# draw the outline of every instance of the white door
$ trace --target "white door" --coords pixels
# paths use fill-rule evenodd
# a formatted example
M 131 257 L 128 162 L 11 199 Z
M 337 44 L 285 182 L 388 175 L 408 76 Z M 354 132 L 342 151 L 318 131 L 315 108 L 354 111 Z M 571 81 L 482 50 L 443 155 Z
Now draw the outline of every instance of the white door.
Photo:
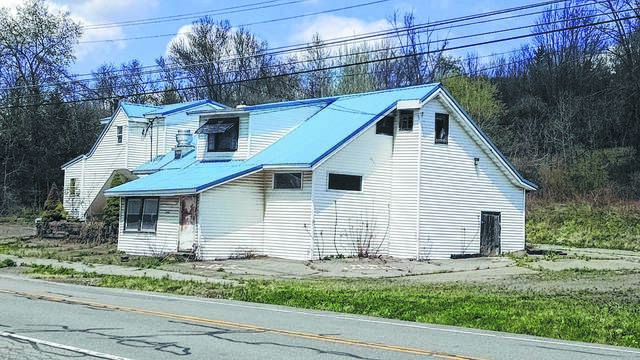
M 197 202 L 195 196 L 180 196 L 180 224 L 178 244 L 178 251 L 192 251 L 195 240 L 195 231 L 197 215 Z

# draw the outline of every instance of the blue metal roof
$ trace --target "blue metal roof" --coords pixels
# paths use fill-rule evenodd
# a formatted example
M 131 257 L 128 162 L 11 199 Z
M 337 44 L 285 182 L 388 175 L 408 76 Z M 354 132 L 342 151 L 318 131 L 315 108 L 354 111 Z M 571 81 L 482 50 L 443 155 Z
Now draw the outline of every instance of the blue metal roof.
M 297 102 L 269 104 L 244 108 L 243 110 L 251 112 L 251 120 L 258 116 L 260 111 L 271 110 L 270 116 L 275 120 L 280 117 L 294 105 L 300 108 L 313 106 L 317 108 L 320 102 L 324 107 L 314 113 L 293 112 L 287 115 L 305 117 L 298 126 L 271 145 L 252 157 L 242 161 L 214 162 L 194 162 L 178 169 L 161 171 L 138 180 L 127 183 L 107 191 L 107 195 L 120 196 L 154 194 L 177 194 L 196 193 L 246 174 L 260 170 L 267 166 L 289 166 L 312 167 L 394 108 L 400 100 L 418 100 L 423 101 L 442 87 L 439 83 L 411 87 Z M 519 179 L 529 186 L 536 187 L 523 178 L 500 152 L 496 152 Z M 497 150 L 485 134 L 480 131 L 481 135 Z M 472 120 L 471 124 L 479 130 Z
M 211 105 L 219 109 L 228 109 L 228 107 L 224 105 L 208 99 L 200 100 L 180 103 L 165 105 L 154 105 L 130 103 L 126 102 L 121 102 L 120 105 L 125 112 L 130 117 L 143 117 L 153 115 L 165 116 L 170 114 L 187 110 L 199 106 L 207 104 Z
M 121 102 L 118 106 L 130 117 L 144 118 L 147 115 L 159 115 L 164 116 L 183 111 L 202 105 L 208 104 L 220 109 L 228 109 L 227 106 L 211 100 L 207 99 L 203 100 L 200 100 L 159 106 L 146 104 L 140 104 L 125 102 Z M 110 125 L 118 111 L 117 109 L 104 127 L 96 142 L 87 154 L 79 156 L 62 165 L 60 169 L 64 169 L 78 161 L 84 156 L 91 157 L 95 151 L 98 145 L 106 134 Z
M 189 150 L 191 151 L 183 152 L 180 159 L 175 159 L 175 153 L 174 149 L 163 155 L 159 155 L 152 160 L 145 163 L 139 166 L 132 171 L 135 173 L 152 173 L 160 170 L 173 169 L 179 169 L 189 165 L 195 161 L 195 149 Z
M 120 106 L 129 117 L 136 117 L 143 118 L 145 114 L 156 111 L 158 111 L 162 108 L 159 106 L 150 105 L 142 104 L 138 104 L 125 102 L 121 102 L 119 106 Z
M 241 161 L 217 162 L 195 162 L 181 169 L 160 171 L 138 180 L 127 183 L 107 191 L 108 195 L 139 194 L 180 194 L 198 192 L 226 181 L 263 168 L 265 166 L 282 166 L 289 165 L 310 167 L 339 147 L 387 112 L 393 109 L 399 100 L 407 100 L 424 99 L 440 87 L 437 83 L 419 86 L 336 97 L 299 102 L 279 103 L 243 108 L 251 113 L 252 118 L 262 112 L 264 116 L 283 115 L 282 111 L 288 111 L 290 116 L 299 116 L 307 118 L 299 125 L 273 144 L 251 158 Z M 315 113 L 309 115 L 308 107 L 316 107 Z M 291 106 L 298 108 L 297 112 L 292 112 Z M 319 110 L 318 103 L 326 104 Z

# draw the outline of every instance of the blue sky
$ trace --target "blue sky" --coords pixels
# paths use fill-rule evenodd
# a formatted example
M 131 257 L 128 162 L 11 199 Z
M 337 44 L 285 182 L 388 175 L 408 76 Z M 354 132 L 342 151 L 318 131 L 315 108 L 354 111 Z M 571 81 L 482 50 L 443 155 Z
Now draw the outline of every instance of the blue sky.
M 465 0 L 440 0 L 436 1 L 418 0 L 387 0 L 378 4 L 324 14 L 249 26 L 250 30 L 269 42 L 272 47 L 307 42 L 316 31 L 323 39 L 356 34 L 389 28 L 387 21 L 394 12 L 414 11 L 418 22 L 435 21 L 523 5 L 530 3 L 522 0 L 505 1 Z M 73 73 L 86 73 L 103 63 L 120 63 L 136 58 L 146 65 L 152 65 L 155 58 L 165 54 L 167 46 L 177 33 L 187 31 L 191 23 L 197 16 L 177 21 L 162 21 L 144 25 L 127 26 L 122 24 L 96 29 L 86 29 L 77 50 L 77 60 L 72 69 Z M 218 9 L 253 4 L 264 0 L 207 1 L 201 0 L 86 0 L 48 0 L 51 8 L 66 10 L 77 20 L 88 26 L 201 12 L 213 12 Z M 215 15 L 215 19 L 229 19 L 234 26 L 268 20 L 322 11 L 360 4 L 373 0 L 309 0 L 277 6 L 273 5 L 291 2 L 295 0 L 274 0 L 269 8 Z M 465 27 L 445 29 L 434 35 L 441 39 L 535 23 L 535 15 L 521 18 Z M 468 51 L 474 51 L 482 56 L 512 50 L 528 40 L 520 40 L 456 52 L 460 56 Z M 526 29 L 521 31 L 450 42 L 452 46 L 526 33 Z M 0 0 L 0 6 L 13 8 L 23 0 Z M 157 35 L 157 38 L 134 40 L 129 38 Z M 525 12 L 543 10 L 539 8 Z

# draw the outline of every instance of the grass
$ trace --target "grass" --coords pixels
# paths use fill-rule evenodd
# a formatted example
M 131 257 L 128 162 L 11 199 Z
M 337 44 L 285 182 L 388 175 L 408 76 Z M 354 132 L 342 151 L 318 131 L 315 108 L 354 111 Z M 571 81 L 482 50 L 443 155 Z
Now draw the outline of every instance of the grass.
M 526 233 L 528 241 L 535 244 L 550 244 L 574 247 L 583 247 L 640 251 L 640 207 L 636 204 L 623 204 L 597 207 L 584 203 L 569 203 L 567 204 L 548 204 L 536 207 L 528 211 L 526 225 Z
M 603 292 L 591 291 L 548 291 L 516 290 L 490 285 L 434 284 L 398 284 L 391 280 L 371 279 L 273 280 L 246 280 L 237 285 L 232 285 L 143 277 L 104 275 L 48 266 L 32 266 L 31 272 L 37 276 L 60 277 L 97 286 L 160 292 L 237 300 L 366 315 L 411 321 L 451 325 L 571 340 L 626 346 L 640 348 L 640 291 L 635 289 Z M 556 278 L 582 276 L 581 271 L 556 272 Z M 587 275 L 594 276 L 590 271 Z
M 87 264 L 96 264 L 119 265 L 146 269 L 159 267 L 166 264 L 181 262 L 182 258 L 172 256 L 162 257 L 128 256 L 124 262 L 122 258 L 123 253 L 119 252 L 115 244 L 89 244 L 57 240 L 40 240 L 36 239 L 30 240 L 9 239 L 9 240 L 0 241 L 0 254 L 4 254 L 27 258 L 34 258 L 49 259 L 72 262 L 79 262 Z

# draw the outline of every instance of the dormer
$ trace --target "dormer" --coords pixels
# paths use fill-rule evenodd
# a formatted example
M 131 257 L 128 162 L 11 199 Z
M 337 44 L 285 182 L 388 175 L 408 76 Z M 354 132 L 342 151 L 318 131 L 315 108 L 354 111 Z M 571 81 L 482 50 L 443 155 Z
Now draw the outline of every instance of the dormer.
M 248 144 L 249 112 L 238 110 L 229 110 L 225 111 L 210 111 L 200 114 L 199 128 L 194 132 L 197 136 L 197 143 L 196 148 L 198 161 L 211 161 L 242 160 L 246 158 L 248 153 Z

